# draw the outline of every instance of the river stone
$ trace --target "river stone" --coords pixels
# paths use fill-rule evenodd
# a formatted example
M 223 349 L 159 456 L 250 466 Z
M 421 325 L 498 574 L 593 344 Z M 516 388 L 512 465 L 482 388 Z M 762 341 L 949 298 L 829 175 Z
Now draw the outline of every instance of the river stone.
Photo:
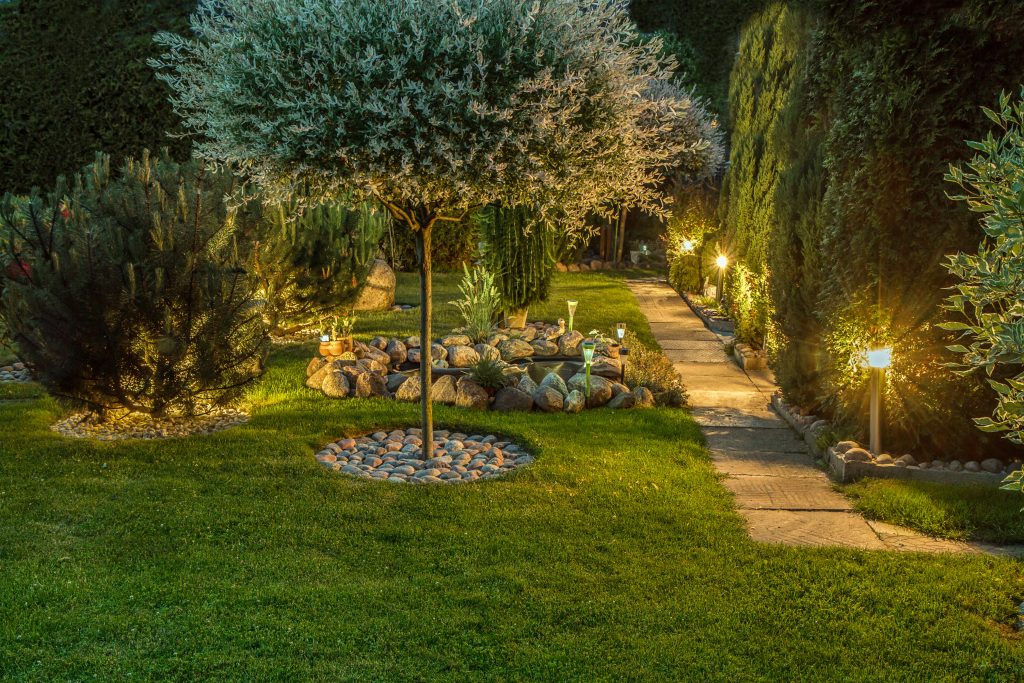
M 495 333 L 490 335 L 486 341 L 487 344 L 491 346 L 496 347 L 502 342 L 510 338 L 508 335 L 501 333 Z
M 577 356 L 581 354 L 580 345 L 585 337 L 579 332 L 575 330 L 566 333 L 559 338 L 558 342 L 560 355 L 567 356 Z
M 612 379 L 617 379 L 621 376 L 622 372 L 621 364 L 619 360 L 602 356 L 594 359 L 591 368 L 591 372 L 592 376 L 596 375 Z
M 414 335 L 408 337 L 403 341 L 407 348 L 418 348 L 421 346 L 420 339 L 419 335 Z
M 504 387 L 497 392 L 493 406 L 493 410 L 506 412 L 513 411 L 528 411 L 532 408 L 533 400 L 532 396 L 514 387 Z
M 457 392 L 456 399 L 456 405 L 463 408 L 486 409 L 489 403 L 489 396 L 486 390 L 467 377 L 462 377 L 457 381 L 456 388 Z
M 440 344 L 446 347 L 455 346 L 471 346 L 473 343 L 470 337 L 464 334 L 453 334 L 443 337 Z
M 655 399 L 653 394 L 648 387 L 638 387 L 633 390 L 633 392 L 635 399 L 635 407 L 644 408 L 654 407 L 655 403 Z
M 372 346 L 368 346 L 360 360 L 374 361 L 386 367 L 391 364 L 391 358 L 389 354 L 384 351 Z
M 349 395 L 350 387 L 347 377 L 342 371 L 337 370 L 333 370 L 324 378 L 321 389 L 328 398 L 344 398 Z
M 389 357 L 392 365 L 399 365 L 407 361 L 408 354 L 408 350 L 405 344 L 401 341 L 397 339 L 392 339 L 387 344 L 385 350 Z
M 356 380 L 354 395 L 359 398 L 379 397 L 388 395 L 387 384 L 384 377 L 375 373 L 361 373 Z
M 532 395 L 538 388 L 538 384 L 531 379 L 527 373 L 520 376 L 520 377 L 516 386 L 525 393 Z
M 970 472 L 978 472 L 981 470 L 980 465 L 976 460 L 972 460 L 964 463 L 964 470 Z
M 894 462 L 897 466 L 906 467 L 915 466 L 918 464 L 916 460 L 912 455 L 908 454 L 904 454 L 895 459 Z
M 534 402 L 539 409 L 545 412 L 559 412 L 563 409 L 564 400 L 563 395 L 555 389 L 551 387 L 540 387 L 533 393 L 533 398 Z
M 602 377 L 591 375 L 590 381 L 591 389 L 587 402 L 587 407 L 599 407 L 604 405 L 612 398 L 612 383 L 608 380 Z M 584 373 L 577 373 L 568 381 L 568 387 L 573 390 L 577 390 L 586 395 L 586 378 Z
M 460 344 L 447 346 L 447 353 L 448 361 L 451 367 L 462 368 L 470 367 L 480 360 L 480 356 L 472 346 Z
M 408 347 L 407 358 L 408 362 L 416 364 L 420 364 L 422 360 L 422 352 L 421 348 L 417 347 Z
M 447 349 L 443 346 L 434 342 L 431 346 L 431 352 L 432 360 L 436 361 L 439 360 L 447 360 Z
M 407 375 L 399 373 L 393 373 L 386 376 L 387 389 L 391 393 L 396 392 L 401 385 L 408 379 Z
M 381 351 L 385 351 L 389 342 L 388 338 L 378 335 L 373 338 L 367 345 L 370 347 L 375 348 Z
M 543 378 L 540 384 L 540 387 L 545 388 L 551 388 L 557 391 L 563 397 L 569 393 L 569 390 L 565 382 L 560 375 L 554 372 L 551 372 Z
M 489 360 L 501 360 L 501 355 L 497 348 L 485 343 L 478 343 L 473 347 L 480 359 Z
M 894 464 L 894 460 L 891 455 L 885 453 L 878 455 L 875 459 L 875 463 L 879 465 L 885 465 Z
M 416 402 L 420 400 L 421 394 L 420 377 L 410 377 L 399 387 L 395 395 L 396 399 L 401 401 Z
M 316 371 L 320 370 L 323 366 L 327 364 L 327 360 L 322 357 L 316 357 L 312 358 L 307 366 L 306 371 L 307 378 L 313 375 Z
M 378 311 L 390 309 L 394 304 L 395 299 L 396 277 L 394 272 L 386 262 L 376 258 L 367 276 L 365 283 L 361 289 L 353 305 L 353 309 L 359 311 Z
M 636 398 L 632 392 L 623 392 L 616 395 L 607 403 L 607 407 L 617 409 L 624 409 L 633 408 L 636 403 Z
M 987 458 L 980 462 L 981 469 L 987 472 L 994 473 L 999 473 L 1003 471 L 1004 467 L 1003 462 L 995 458 Z
M 553 356 L 558 354 L 559 348 L 557 344 L 551 341 L 544 339 L 541 339 L 530 342 L 536 356 Z
M 332 366 L 326 363 L 306 379 L 306 386 L 312 389 L 319 390 L 322 388 L 323 381 L 327 375 L 329 373 L 333 371 Z
M 856 441 L 847 440 L 841 441 L 833 448 L 837 454 L 845 454 L 850 450 L 854 448 L 858 448 L 861 446 Z
M 574 390 L 569 392 L 564 401 L 563 410 L 566 413 L 578 413 L 582 411 L 585 405 L 586 401 L 584 394 L 578 390 Z
M 946 467 L 948 470 L 956 472 L 960 471 L 964 469 L 962 462 L 958 460 L 951 460 Z
M 431 392 L 431 397 L 434 402 L 452 405 L 456 403 L 457 397 L 456 378 L 451 375 L 442 375 L 437 380 L 432 383 Z
M 498 349 L 501 355 L 502 361 L 511 362 L 532 356 L 535 353 L 533 347 L 527 342 L 520 339 L 508 339 L 498 344 Z
M 871 455 L 867 450 L 857 447 L 848 449 L 843 455 L 846 462 L 871 462 Z

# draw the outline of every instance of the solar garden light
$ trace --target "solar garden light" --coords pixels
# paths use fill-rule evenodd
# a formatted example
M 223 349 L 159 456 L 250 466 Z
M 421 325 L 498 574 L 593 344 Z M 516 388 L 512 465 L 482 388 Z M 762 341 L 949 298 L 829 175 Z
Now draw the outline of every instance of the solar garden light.
M 885 369 L 891 366 L 892 352 L 891 346 L 867 350 L 866 355 L 866 363 L 870 371 L 870 451 L 876 455 L 881 454 L 881 392 Z
M 683 252 L 688 254 L 694 251 L 694 243 L 689 239 L 684 239 L 682 242 L 682 248 Z
M 728 258 L 724 255 L 719 255 L 716 260 L 716 264 L 718 268 L 717 285 L 716 290 L 718 301 L 721 302 L 723 298 L 723 280 L 724 272 L 728 265 Z
M 567 304 L 569 315 L 568 329 L 571 333 L 573 330 L 574 315 L 578 304 L 578 300 L 567 300 Z
M 582 351 L 585 363 L 586 391 L 586 397 L 590 398 L 591 384 L 590 380 L 591 366 L 596 345 L 594 341 L 590 340 L 582 342 Z
M 626 355 L 628 357 L 628 349 L 621 348 L 624 338 L 626 330 L 626 324 L 621 322 L 616 324 L 616 333 L 620 347 L 620 365 L 621 369 L 620 376 L 620 381 L 624 384 L 625 376 Z

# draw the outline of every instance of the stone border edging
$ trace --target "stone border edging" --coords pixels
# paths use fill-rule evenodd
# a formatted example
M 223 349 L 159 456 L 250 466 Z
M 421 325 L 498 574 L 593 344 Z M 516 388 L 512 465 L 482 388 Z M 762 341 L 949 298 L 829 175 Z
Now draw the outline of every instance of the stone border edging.
M 704 324 L 708 329 L 717 334 L 728 335 L 734 335 L 735 331 L 735 323 L 730 320 L 718 320 L 707 315 L 703 308 L 693 302 L 687 293 L 678 293 L 694 313 Z
M 917 466 L 900 466 L 893 464 L 877 464 L 873 462 L 847 461 L 838 454 L 833 446 L 823 450 L 818 444 L 817 436 L 828 423 L 824 420 L 816 420 L 808 424 L 800 417 L 794 414 L 778 394 L 774 394 L 771 399 L 772 408 L 801 436 L 814 455 L 824 459 L 829 474 L 840 483 L 851 483 L 866 477 L 912 481 L 917 481 L 953 485 L 968 485 L 997 487 L 1006 475 L 987 472 L 954 471 L 943 469 L 922 469 Z

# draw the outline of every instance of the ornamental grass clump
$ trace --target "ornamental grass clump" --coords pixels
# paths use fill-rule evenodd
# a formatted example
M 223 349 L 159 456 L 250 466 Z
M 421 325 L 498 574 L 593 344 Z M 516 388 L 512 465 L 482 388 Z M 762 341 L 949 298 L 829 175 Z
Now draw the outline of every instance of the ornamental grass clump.
M 488 337 L 493 327 L 495 314 L 501 304 L 501 297 L 496 285 L 494 274 L 487 269 L 477 266 L 471 270 L 463 265 L 464 275 L 458 287 L 464 297 L 452 302 L 462 317 L 465 334 L 472 338 L 475 342 L 484 342 Z
M 38 379 L 54 394 L 99 413 L 124 409 L 158 416 L 201 413 L 232 403 L 261 372 L 268 341 L 261 308 L 255 301 L 257 282 L 243 267 L 235 245 L 238 213 L 223 200 L 237 188 L 231 174 L 212 171 L 195 162 L 180 165 L 167 157 L 153 158 L 146 152 L 138 159 L 128 159 L 121 170 L 112 174 L 109 157 L 103 155 L 68 182 L 62 178 L 52 193 L 19 199 L 7 194 L 0 203 L 0 233 L 7 256 L 18 254 L 30 267 L 30 276 L 7 282 L 2 302 L 3 313 L 22 358 L 31 364 Z

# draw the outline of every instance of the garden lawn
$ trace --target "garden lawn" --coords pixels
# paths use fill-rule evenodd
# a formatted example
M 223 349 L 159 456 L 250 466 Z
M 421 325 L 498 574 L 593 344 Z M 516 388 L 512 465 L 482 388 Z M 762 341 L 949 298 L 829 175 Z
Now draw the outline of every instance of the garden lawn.
M 417 407 L 385 400 L 331 401 L 302 386 L 311 346 L 278 350 L 263 381 L 250 392 L 251 423 L 215 435 L 170 441 L 105 444 L 66 440 L 48 430 L 62 411 L 50 398 L 0 405 L 0 676 L 7 680 L 552 680 L 1010 680 L 1024 677 L 1024 648 L 1011 625 L 1024 585 L 1017 562 L 980 556 L 939 556 L 765 546 L 750 541 L 707 457 L 697 427 L 682 410 L 589 411 L 578 415 L 496 414 L 437 407 L 437 423 L 472 432 L 499 432 L 527 445 L 539 460 L 506 479 L 459 486 L 406 486 L 353 480 L 321 468 L 312 457 L 317 447 L 341 436 L 415 424 Z M 580 299 L 580 330 L 623 320 L 645 335 L 641 314 L 617 276 L 588 274 L 558 277 L 552 304 L 537 312 L 553 318 L 567 293 Z M 365 318 L 361 332 L 415 332 L 412 315 Z M 452 292 L 452 278 L 438 277 L 438 292 Z
M 852 497 L 858 510 L 868 517 L 913 528 L 934 536 L 962 540 L 974 540 L 1001 543 L 1024 543 L 1024 497 L 1017 493 L 990 488 L 946 485 L 922 482 L 909 482 L 886 480 L 864 480 L 844 488 L 845 493 Z

